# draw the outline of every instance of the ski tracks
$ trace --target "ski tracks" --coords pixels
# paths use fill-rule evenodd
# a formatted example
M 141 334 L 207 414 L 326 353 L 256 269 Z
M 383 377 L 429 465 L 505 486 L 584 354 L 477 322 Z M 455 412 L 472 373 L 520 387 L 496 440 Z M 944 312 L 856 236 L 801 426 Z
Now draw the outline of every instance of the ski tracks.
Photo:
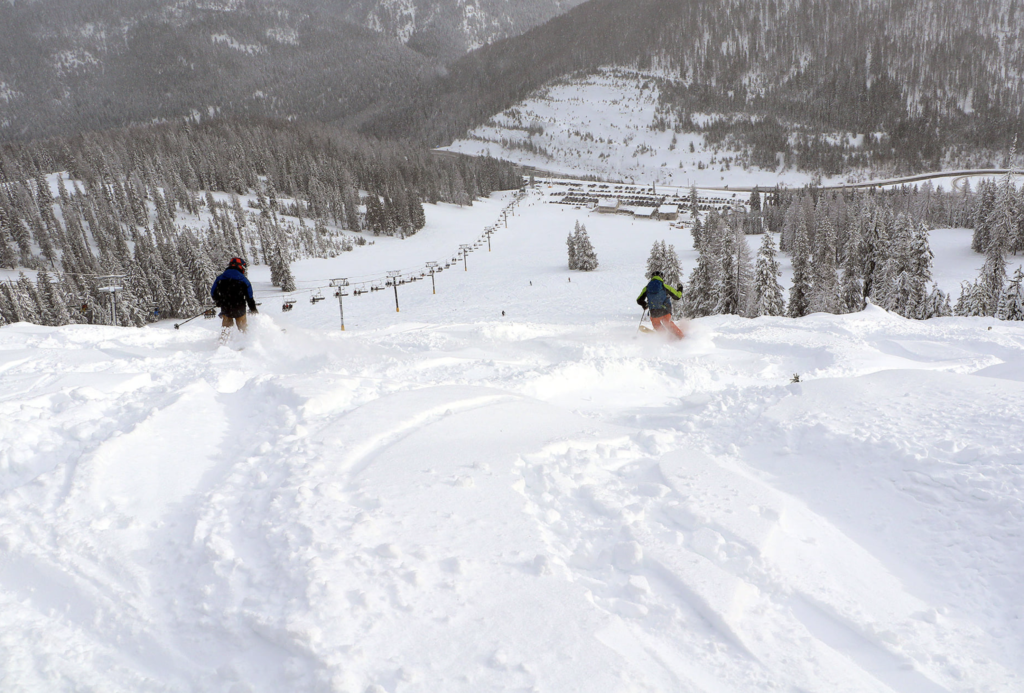
M 654 667 L 633 675 L 655 689 L 746 691 L 785 684 L 800 690 L 917 693 L 970 690 L 981 680 L 989 690 L 1011 690 L 1013 675 L 986 656 L 986 635 L 979 627 L 949 619 L 906 589 L 875 557 L 799 501 L 694 448 L 679 448 L 671 433 L 641 432 L 623 440 L 567 440 L 522 458 L 519 488 L 529 500 L 528 508 L 542 528 L 552 557 L 538 563 L 538 569 L 563 571 L 568 580 L 587 586 L 597 607 L 619 618 L 602 634 L 607 645 L 625 652 L 641 646 Z

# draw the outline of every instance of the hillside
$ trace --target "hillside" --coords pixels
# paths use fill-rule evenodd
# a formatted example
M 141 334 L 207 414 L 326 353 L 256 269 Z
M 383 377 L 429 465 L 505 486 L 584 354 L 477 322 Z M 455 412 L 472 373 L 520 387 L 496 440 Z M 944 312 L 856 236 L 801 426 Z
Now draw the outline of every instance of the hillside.
M 518 34 L 574 4 L 571 0 L 533 0 L 511 4 L 498 2 L 467 3 L 462 0 L 311 2 L 284 0 L 181 2 L 169 0 L 85 0 L 71 4 L 52 0 L 0 4 L 0 141 L 89 131 L 198 113 L 290 117 L 336 124 L 442 71 L 443 63 L 489 41 Z
M 650 243 L 667 237 L 693 265 L 686 233 L 659 222 L 591 215 L 543 200 L 545 189 L 518 203 L 487 245 L 435 278 L 399 287 L 400 314 L 391 290 L 344 298 L 347 331 L 338 330 L 338 302 L 308 300 L 328 277 L 383 274 L 446 258 L 504 217 L 508 193 L 465 207 L 428 204 L 426 228 L 406 241 L 390 236 L 335 258 L 302 260 L 294 268 L 305 293 L 287 314 L 265 268 L 253 268 L 260 309 L 249 334 L 217 349 L 215 320 L 134 328 L 13 325 L 0 328 L 0 686 L 5 690 L 210 691 L 572 691 L 807 691 L 811 693 L 1016 693 L 1021 683 L 1024 480 L 1021 475 L 1022 325 L 980 317 L 909 321 L 879 309 L 795 319 L 718 316 L 693 320 L 682 344 L 636 335 L 636 296 Z M 587 223 L 602 264 L 594 273 L 566 271 L 564 235 L 578 218 Z M 958 230 L 959 243 L 937 251 L 936 263 L 970 278 L 969 234 Z
M 1019 80 L 1012 76 L 1024 73 L 1024 30 L 1016 20 L 1019 3 L 984 0 L 978 3 L 829 0 L 807 3 L 763 0 L 707 3 L 694 0 L 593 0 L 521 36 L 484 47 L 451 65 L 447 73 L 394 104 L 394 114 L 369 126 L 373 132 L 415 134 L 434 144 L 448 144 L 558 79 L 577 73 L 590 74 L 602 67 L 617 66 L 652 73 L 659 91 L 656 119 L 642 125 L 663 131 L 700 134 L 710 145 L 725 144 L 744 151 L 754 165 L 773 170 L 781 157 L 799 169 L 833 175 L 853 167 L 905 172 L 949 166 L 962 167 L 1003 160 L 1016 132 L 1023 131 Z

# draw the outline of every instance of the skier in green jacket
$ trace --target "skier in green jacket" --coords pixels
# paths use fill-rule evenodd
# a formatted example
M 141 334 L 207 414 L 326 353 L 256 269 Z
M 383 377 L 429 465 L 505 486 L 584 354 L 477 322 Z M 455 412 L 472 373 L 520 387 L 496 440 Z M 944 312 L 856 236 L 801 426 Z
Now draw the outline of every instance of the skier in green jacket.
M 681 339 L 685 336 L 682 331 L 672 320 L 672 300 L 678 300 L 682 298 L 681 288 L 675 288 L 666 284 L 659 272 L 655 272 L 648 283 L 641 292 L 637 299 L 637 303 L 646 310 L 650 311 L 651 319 L 655 330 L 667 331 L 677 339 Z

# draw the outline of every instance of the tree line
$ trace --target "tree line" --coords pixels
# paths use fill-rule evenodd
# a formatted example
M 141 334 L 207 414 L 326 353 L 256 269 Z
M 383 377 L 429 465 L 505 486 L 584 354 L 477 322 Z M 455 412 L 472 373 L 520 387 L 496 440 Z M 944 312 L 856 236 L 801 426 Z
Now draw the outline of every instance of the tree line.
M 464 205 L 495 190 L 520 187 L 522 177 L 508 162 L 457 156 L 439 156 L 407 144 L 377 141 L 325 126 L 225 119 L 123 129 L 0 147 L 0 267 L 38 269 L 36 283 L 23 274 L 17 281 L 0 284 L 0 320 L 34 322 L 51 325 L 86 322 L 142 325 L 162 317 L 188 317 L 200 311 L 214 277 L 232 256 L 243 255 L 252 264 L 270 265 L 273 283 L 288 291 L 295 287 L 288 265 L 296 259 L 333 257 L 367 241 L 366 234 L 406 237 L 425 225 L 423 203 L 449 202 Z M 97 277 L 122 275 L 115 317 Z M 56 195 L 49 182 L 56 178 Z
M 699 259 L 686 284 L 680 312 L 691 318 L 725 313 L 753 317 L 764 315 L 798 317 L 817 312 L 850 313 L 862 310 L 868 301 L 910 319 L 951 316 L 991 316 L 1008 320 L 1024 320 L 1024 270 L 1018 269 L 1011 279 L 1006 274 L 1010 255 L 1024 251 L 1024 187 L 1018 189 L 1008 174 L 999 183 L 987 181 L 976 191 L 944 192 L 927 185 L 884 192 L 775 191 L 768 196 L 769 205 L 752 204 L 752 215 L 735 214 L 724 217 L 713 211 L 702 217 L 696 210 L 691 231 Z M 971 247 L 985 258 L 977 278 L 964 282 L 955 304 L 933 281 L 933 254 L 929 245 L 928 230 L 937 226 L 972 228 Z M 655 244 L 648 265 L 662 268 L 673 282 L 682 275 L 674 247 Z M 790 254 L 794 274 L 787 295 L 780 282 L 778 251 Z M 744 235 L 752 229 L 768 230 L 754 259 Z

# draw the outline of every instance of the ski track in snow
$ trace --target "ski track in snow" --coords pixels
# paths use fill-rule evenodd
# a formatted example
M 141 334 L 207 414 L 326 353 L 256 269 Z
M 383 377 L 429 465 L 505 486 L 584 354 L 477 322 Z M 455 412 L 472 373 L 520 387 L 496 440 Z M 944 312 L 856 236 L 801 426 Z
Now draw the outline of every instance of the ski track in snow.
M 197 321 L 181 329 L 9 326 L 0 336 L 0 690 L 202 691 L 827 691 L 925 693 L 1024 689 L 1021 530 L 1024 525 L 1024 458 L 1019 417 L 1024 395 L 1024 327 L 982 319 L 908 321 L 871 307 L 860 315 L 746 319 L 722 316 L 695 321 L 679 345 L 637 335 L 626 306 L 651 241 L 628 236 L 614 245 L 610 220 L 590 228 L 604 269 L 568 283 L 544 244 L 564 247 L 562 211 L 529 207 L 494 241 L 510 248 L 470 255 L 475 271 L 440 275 L 438 297 L 417 284 L 402 307 L 424 323 L 369 309 L 389 296 L 349 303 L 355 331 L 335 332 L 332 311 L 254 316 L 251 333 L 217 349 L 214 326 Z M 502 308 L 521 316 L 532 310 L 534 322 L 494 317 Z M 478 203 L 480 220 L 496 207 Z

